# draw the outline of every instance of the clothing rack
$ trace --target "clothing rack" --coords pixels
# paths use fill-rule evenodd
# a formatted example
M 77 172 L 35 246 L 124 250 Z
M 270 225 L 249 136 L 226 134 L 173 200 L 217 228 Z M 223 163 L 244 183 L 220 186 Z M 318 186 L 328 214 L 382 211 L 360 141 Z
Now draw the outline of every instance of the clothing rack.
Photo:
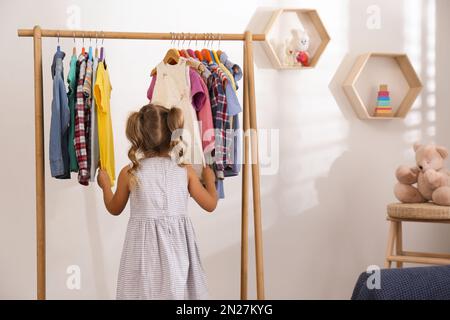
M 253 52 L 253 41 L 264 41 L 265 34 L 252 34 L 249 30 L 242 34 L 185 33 L 157 33 L 135 32 L 114 32 L 71 30 L 56 30 L 42 29 L 39 25 L 31 29 L 18 29 L 18 37 L 33 37 L 34 57 L 34 85 L 35 107 L 35 143 L 36 191 L 36 230 L 37 252 L 37 299 L 46 300 L 46 247 L 45 194 L 44 137 L 43 131 L 44 125 L 42 59 L 42 38 L 46 37 L 69 38 L 127 39 L 146 40 L 174 40 L 174 38 L 184 40 L 197 40 L 244 41 L 244 105 L 243 112 L 244 142 L 244 159 L 242 176 L 241 237 L 241 272 L 240 297 L 244 300 L 248 298 L 248 214 L 249 196 L 248 192 L 249 184 L 250 158 L 249 149 L 251 153 L 252 184 L 255 238 L 256 278 L 257 290 L 257 299 L 264 299 L 264 279 L 262 234 L 259 160 L 258 151 L 258 139 L 256 109 Z

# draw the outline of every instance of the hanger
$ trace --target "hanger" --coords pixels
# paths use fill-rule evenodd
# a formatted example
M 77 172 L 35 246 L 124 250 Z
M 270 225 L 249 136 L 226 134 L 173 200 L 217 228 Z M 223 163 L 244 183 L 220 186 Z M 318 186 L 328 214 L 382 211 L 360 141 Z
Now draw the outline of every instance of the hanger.
M 191 33 L 189 33 L 189 38 L 188 49 L 186 51 L 188 55 L 188 57 L 196 59 L 195 52 L 191 49 L 189 48 L 191 48 L 191 44 L 192 38 Z
M 90 43 L 88 53 L 88 59 L 91 60 L 92 60 L 93 55 L 93 51 L 91 43 L 92 42 L 92 38 L 90 36 Z
M 213 54 L 213 57 L 217 64 L 220 64 L 220 57 L 217 52 L 216 50 L 212 50 Z
M 219 53 L 215 50 L 212 50 L 213 54 L 213 57 L 217 64 L 220 64 L 220 55 L 217 54 Z M 219 33 L 217 36 L 218 40 L 219 38 L 220 39 Z M 219 40 L 219 44 L 218 48 L 220 48 L 220 40 Z
M 191 56 L 189 52 L 190 49 L 182 49 L 183 54 L 184 52 L 185 58 L 190 58 Z M 185 48 L 186 47 L 185 44 L 184 44 L 187 39 L 188 38 L 186 34 L 183 33 L 183 42 L 182 46 Z M 187 47 L 191 46 L 190 45 L 190 40 L 189 42 Z
M 208 49 L 202 49 L 201 53 L 203 57 L 203 61 L 205 61 L 209 63 L 210 64 L 212 63 L 212 59 L 210 53 Z
M 203 58 L 202 53 L 198 50 L 196 50 L 195 53 L 196 58 L 200 61 L 204 61 L 205 59 Z
M 180 39 L 178 39 L 179 35 L 177 34 L 175 35 L 176 43 L 175 48 L 179 48 L 177 49 L 179 56 L 182 56 L 181 49 L 179 49 L 180 47 Z M 180 36 L 181 38 L 181 35 Z
M 204 60 L 202 54 L 200 53 L 202 52 L 197 49 L 198 47 L 197 39 L 198 41 L 197 37 L 197 33 L 196 35 L 196 46 L 195 44 L 196 50 L 194 52 L 195 56 L 199 61 L 203 61 Z
M 103 34 L 102 41 L 100 52 L 100 55 L 99 62 L 102 61 L 103 61 L 104 57 L 104 46 L 103 48 L 104 40 L 104 34 Z M 103 33 L 103 30 L 102 32 Z
M 187 49 L 187 52 L 189 56 L 190 57 L 195 59 L 196 58 L 195 53 L 192 49 Z
M 81 52 L 83 56 L 85 53 L 84 38 L 84 34 L 83 32 L 82 39 L 82 52 Z
M 96 31 L 95 36 L 96 36 L 95 47 L 95 52 L 94 54 L 95 58 L 98 58 L 98 35 Z
M 218 43 L 218 47 L 217 54 L 219 58 L 219 60 L 222 53 L 221 49 L 220 48 L 222 34 L 219 34 L 218 36 L 219 40 Z
M 57 51 L 58 53 L 61 52 L 60 46 L 60 42 L 59 31 L 57 34 Z
M 212 62 L 212 60 L 210 52 L 208 49 L 205 48 L 201 50 L 201 54 L 203 58 L 202 61 L 205 61 L 209 63 L 210 65 Z M 209 36 L 210 35 L 205 34 L 205 47 L 207 47 L 207 40 Z
M 211 49 L 209 50 L 210 54 L 212 63 L 216 63 L 217 65 L 217 62 L 214 55 L 212 50 Z
M 178 64 L 180 56 L 178 50 L 174 48 L 170 48 L 166 53 L 165 57 L 163 58 L 163 62 L 167 64 L 171 64 L 173 65 Z M 175 33 L 172 33 L 171 31 L 171 45 L 175 46 L 175 41 L 176 41 L 175 37 L 176 37 Z M 157 69 L 155 68 L 157 67 L 153 68 L 151 72 L 151 76 L 155 76 L 157 73 Z
M 73 32 L 73 55 L 76 56 L 76 43 L 75 36 L 75 32 Z
M 217 62 L 213 49 L 214 36 L 211 32 L 210 36 L 210 40 L 208 46 L 208 47 L 210 54 L 212 63 L 218 64 L 218 60 Z
M 103 35 L 102 40 L 102 45 L 100 51 L 100 57 L 99 61 L 103 62 L 103 65 L 106 71 L 107 68 L 106 59 L 106 57 L 104 45 L 104 33 L 102 30 Z
M 172 48 L 168 50 L 163 60 L 165 64 L 170 64 L 175 65 L 173 64 L 178 64 L 180 56 L 180 55 L 177 49 L 173 48 Z
M 181 38 L 185 36 L 184 35 L 184 33 L 183 33 L 179 35 L 180 39 L 179 40 L 178 47 L 182 49 L 178 49 L 179 55 L 182 57 L 187 58 L 186 53 L 187 52 L 183 49 L 184 45 L 184 37 L 182 43 L 181 41 Z
M 218 60 L 217 62 L 215 51 L 213 49 L 214 36 L 211 32 L 210 37 L 211 39 L 209 45 L 210 49 L 209 49 L 212 61 L 214 63 L 218 64 Z

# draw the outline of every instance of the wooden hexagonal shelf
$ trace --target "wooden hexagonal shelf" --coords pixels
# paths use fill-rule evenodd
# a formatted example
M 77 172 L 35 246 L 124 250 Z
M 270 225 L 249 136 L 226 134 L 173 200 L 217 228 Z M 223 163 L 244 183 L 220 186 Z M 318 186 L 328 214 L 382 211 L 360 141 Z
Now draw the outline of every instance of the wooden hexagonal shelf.
M 360 56 L 356 61 L 343 85 L 343 88 L 354 110 L 360 119 L 386 119 L 405 118 L 423 88 L 422 84 L 409 59 L 406 54 L 388 53 L 368 53 Z M 384 116 L 376 115 L 371 106 L 368 106 L 368 101 L 373 101 L 373 105 L 376 106 L 376 95 L 377 89 L 380 85 L 384 86 L 389 85 L 389 89 L 394 88 L 395 97 L 392 101 L 392 116 Z M 387 72 L 391 75 L 396 75 L 397 79 L 391 81 L 391 83 L 385 79 Z M 375 71 L 374 75 L 364 75 L 368 72 L 369 67 Z M 379 64 L 370 66 L 371 62 L 376 62 L 378 60 Z
M 330 37 L 321 20 L 316 9 L 277 9 L 273 14 L 264 32 L 266 39 L 264 42 L 264 47 L 274 67 L 278 69 L 303 69 L 314 68 L 317 64 L 319 60 L 330 40 Z M 282 36 L 289 36 L 289 34 L 286 35 L 286 25 L 290 22 L 293 24 L 297 24 L 298 28 L 307 32 L 310 39 L 310 46 L 308 52 L 310 57 L 308 66 L 299 65 L 290 65 L 284 62 L 286 39 Z

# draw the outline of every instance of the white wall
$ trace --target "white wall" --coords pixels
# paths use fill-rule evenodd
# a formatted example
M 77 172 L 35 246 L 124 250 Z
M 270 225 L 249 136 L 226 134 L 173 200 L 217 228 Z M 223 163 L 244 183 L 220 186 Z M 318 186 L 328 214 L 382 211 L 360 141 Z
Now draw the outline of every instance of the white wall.
M 16 37 L 16 28 L 29 28 L 36 24 L 46 28 L 67 28 L 67 8 L 74 4 L 80 8 L 82 29 L 133 31 L 216 32 L 243 32 L 249 25 L 254 32 L 262 29 L 268 6 L 316 7 L 333 39 L 316 69 L 298 72 L 273 70 L 260 47 L 256 45 L 256 90 L 259 127 L 280 129 L 279 174 L 262 177 L 262 192 L 267 299 L 349 298 L 358 274 L 372 264 L 383 265 L 387 226 L 384 209 L 386 204 L 394 200 L 391 190 L 394 182 L 393 172 L 399 163 L 413 161 L 410 145 L 415 140 L 434 141 L 450 146 L 446 135 L 450 134 L 447 124 L 449 95 L 448 86 L 450 49 L 445 31 L 449 29 L 450 4 L 444 0 L 422 0 L 256 1 L 198 2 L 175 1 L 165 2 L 134 1 L 126 6 L 117 1 L 19 1 L 1 2 L 0 36 L 6 47 L 0 53 L 4 68 L 1 74 L 2 98 L 0 111 L 1 149 L 7 156 L 2 158 L 0 236 L 0 298 L 35 298 L 34 141 L 32 40 Z M 94 185 L 84 188 L 73 181 L 58 181 L 50 178 L 46 160 L 48 298 L 79 299 L 114 299 L 118 266 L 129 210 L 120 217 L 109 216 L 104 210 L 100 190 Z M 358 53 L 373 51 L 404 51 L 409 54 L 425 85 L 421 98 L 405 121 L 359 121 L 344 96 L 340 85 Z M 226 197 L 212 216 L 205 215 L 194 203 L 190 208 L 199 240 L 213 298 L 239 298 L 240 227 L 240 178 L 233 178 L 226 181 Z M 146 102 L 145 94 L 149 81 L 149 71 L 162 57 L 169 42 L 114 41 L 105 40 L 113 89 L 112 105 L 117 169 L 126 164 L 127 141 L 123 132 L 127 114 Z M 447 226 L 407 226 L 406 243 L 417 249 L 448 250 L 450 239 Z M 44 39 L 44 65 L 45 135 L 47 140 L 50 118 L 51 88 L 50 65 L 57 39 Z M 79 291 L 66 289 L 66 267 L 79 264 L 82 274 L 82 287 Z M 374 4 L 381 8 L 381 30 L 370 30 L 366 27 L 367 7 Z M 236 61 L 242 62 L 242 48 L 240 43 L 222 43 L 221 47 Z M 250 246 L 251 261 L 250 288 L 254 298 L 253 246 Z M 61 39 L 62 49 L 71 54 L 72 39 Z

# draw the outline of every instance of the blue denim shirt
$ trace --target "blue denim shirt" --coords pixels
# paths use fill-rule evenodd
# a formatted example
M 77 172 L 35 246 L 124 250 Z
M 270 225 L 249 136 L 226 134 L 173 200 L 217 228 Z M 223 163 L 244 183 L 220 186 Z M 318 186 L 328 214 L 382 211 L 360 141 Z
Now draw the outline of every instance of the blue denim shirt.
M 49 152 L 51 175 L 56 178 L 65 179 L 70 178 L 70 172 L 68 146 L 70 114 L 70 111 L 68 105 L 68 99 L 64 82 L 63 69 L 63 60 L 65 56 L 64 52 L 58 50 L 54 56 L 51 68 L 53 81 L 53 92 L 52 109 L 50 129 L 50 135 Z

